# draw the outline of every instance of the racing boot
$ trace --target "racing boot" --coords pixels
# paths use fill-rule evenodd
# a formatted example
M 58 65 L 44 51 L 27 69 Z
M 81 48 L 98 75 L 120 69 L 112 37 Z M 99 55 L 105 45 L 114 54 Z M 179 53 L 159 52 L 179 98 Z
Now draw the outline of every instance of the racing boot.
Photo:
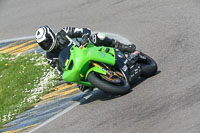
M 121 43 L 118 41 L 114 39 L 112 39 L 112 44 L 111 45 L 116 48 L 123 52 L 127 52 L 130 53 L 135 51 L 136 50 L 136 46 L 133 44 L 127 44 Z
M 114 39 L 109 38 L 106 34 L 101 33 L 97 33 L 93 35 L 90 38 L 91 42 L 95 44 L 97 46 L 103 46 L 116 48 L 123 52 L 127 52 L 130 53 L 135 51 L 136 47 L 134 44 L 129 44 L 131 45 L 121 43 L 118 41 Z

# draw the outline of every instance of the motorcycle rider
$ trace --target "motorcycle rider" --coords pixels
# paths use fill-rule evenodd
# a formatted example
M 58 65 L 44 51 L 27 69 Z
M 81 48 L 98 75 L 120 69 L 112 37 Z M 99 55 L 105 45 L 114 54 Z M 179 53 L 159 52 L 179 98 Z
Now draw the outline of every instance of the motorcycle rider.
M 61 75 L 63 72 L 63 71 L 61 67 L 59 67 L 58 61 L 57 61 L 59 53 L 65 48 L 67 47 L 69 49 L 71 48 L 72 44 L 70 40 L 70 38 L 82 38 L 81 45 L 90 40 L 94 45 L 99 46 L 103 46 L 116 48 L 123 52 L 134 52 L 136 48 L 134 44 L 132 44 L 126 45 L 114 39 L 112 39 L 101 33 L 99 33 L 91 34 L 91 30 L 87 28 L 86 28 L 64 27 L 64 28 L 60 30 L 57 34 L 48 26 L 41 26 L 36 32 L 35 37 L 37 42 L 42 49 L 46 51 L 46 57 L 48 62 L 52 67 L 57 69 Z M 83 91 L 85 90 L 84 86 L 81 90 Z

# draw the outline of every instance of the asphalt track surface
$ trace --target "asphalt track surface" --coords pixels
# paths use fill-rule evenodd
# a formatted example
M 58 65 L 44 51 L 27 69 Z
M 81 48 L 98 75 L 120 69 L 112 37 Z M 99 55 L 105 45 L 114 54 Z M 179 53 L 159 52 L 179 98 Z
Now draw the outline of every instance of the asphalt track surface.
M 200 64 L 199 60 L 200 54 L 200 0 L 104 0 L 59 0 L 55 1 L 51 0 L 46 1 L 34 0 L 0 0 L 0 40 L 18 37 L 29 36 L 33 35 L 39 26 L 47 24 L 54 28 L 56 31 L 65 26 L 88 27 L 95 31 L 99 31 L 115 33 L 124 36 L 137 45 L 137 48 L 148 54 L 157 61 L 160 73 L 155 76 L 145 80 L 136 85 L 129 94 L 119 97 L 113 97 L 101 92 L 96 94 L 82 104 L 34 132 L 40 133 L 51 132 L 79 132 L 83 133 L 94 132 L 110 132 L 159 133 L 200 133 L 200 127 Z

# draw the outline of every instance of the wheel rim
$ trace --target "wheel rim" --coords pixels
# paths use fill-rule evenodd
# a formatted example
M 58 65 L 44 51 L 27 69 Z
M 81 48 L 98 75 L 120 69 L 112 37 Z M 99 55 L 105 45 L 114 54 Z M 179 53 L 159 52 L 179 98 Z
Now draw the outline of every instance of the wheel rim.
M 123 84 L 121 85 L 125 84 L 126 80 L 126 76 L 122 73 L 118 71 L 116 72 L 115 73 L 112 77 L 109 77 L 109 75 L 104 75 L 100 74 L 100 77 L 109 82 L 115 84 Z

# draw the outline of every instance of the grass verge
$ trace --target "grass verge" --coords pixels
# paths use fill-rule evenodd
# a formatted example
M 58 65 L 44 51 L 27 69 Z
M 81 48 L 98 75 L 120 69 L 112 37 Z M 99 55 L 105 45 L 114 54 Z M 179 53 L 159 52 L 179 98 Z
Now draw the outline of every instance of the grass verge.
M 27 54 L 19 56 L 6 54 L 0 54 L 0 128 L 3 128 L 4 124 L 14 119 L 16 115 L 21 113 L 26 110 L 32 107 L 32 104 L 38 102 L 40 99 L 40 97 L 49 92 L 53 90 L 52 89 L 58 79 L 58 74 L 52 69 L 50 67 L 46 62 L 44 55 L 34 53 L 36 54 Z

